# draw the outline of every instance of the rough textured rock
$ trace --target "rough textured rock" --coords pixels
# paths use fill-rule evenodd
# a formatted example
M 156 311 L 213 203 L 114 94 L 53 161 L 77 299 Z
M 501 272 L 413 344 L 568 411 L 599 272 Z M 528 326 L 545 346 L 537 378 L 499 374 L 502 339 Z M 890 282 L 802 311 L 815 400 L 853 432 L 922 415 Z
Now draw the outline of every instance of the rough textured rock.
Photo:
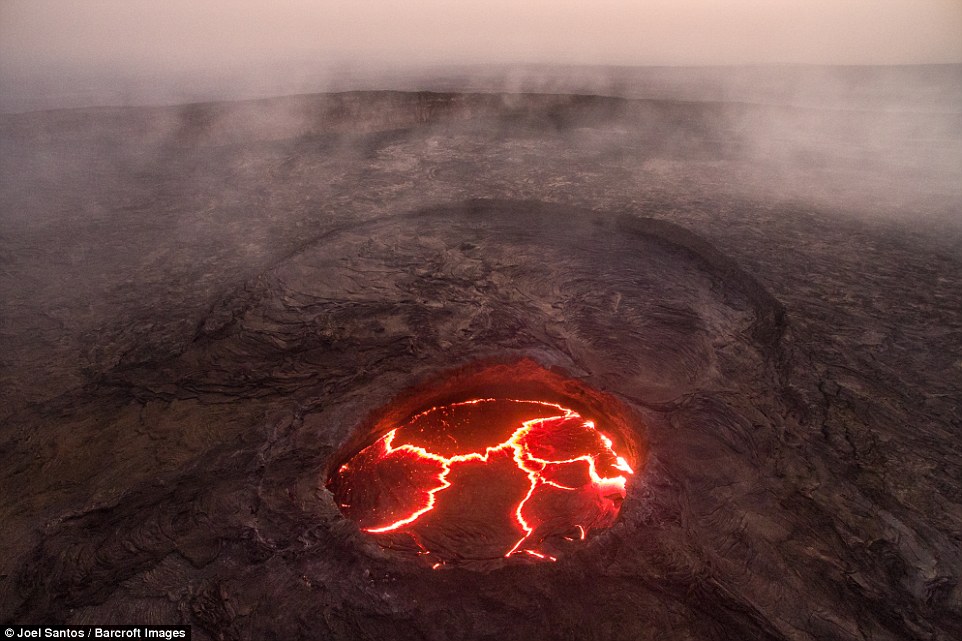
M 938 239 L 886 223 L 836 217 L 778 200 L 769 192 L 717 189 L 706 178 L 764 171 L 765 162 L 737 155 L 741 139 L 720 124 L 716 107 L 633 105 L 554 99 L 455 111 L 463 123 L 441 127 L 424 98 L 411 98 L 414 116 L 395 105 L 370 122 L 352 111 L 342 134 L 217 139 L 218 106 L 172 116 L 178 136 L 147 152 L 108 139 L 123 134 L 116 115 L 92 114 L 85 133 L 73 112 L 8 118 L 2 126 L 22 181 L 5 180 L 5 326 L 4 395 L 0 617 L 16 622 L 188 622 L 199 638 L 955 639 L 962 633 L 960 451 L 962 272 L 951 227 Z M 631 406 L 648 458 L 631 482 L 618 524 L 555 564 L 502 563 L 483 572 L 456 569 L 434 572 L 377 546 L 339 513 L 323 483 L 335 455 L 380 407 L 460 365 L 524 358 L 561 371 Z M 47 192 L 25 192 L 24 185 L 46 162 L 62 173 Z M 684 179 L 650 173 L 674 158 L 702 181 L 691 193 Z M 826 201 L 865 195 L 882 170 L 870 179 Z M 404 131 L 382 131 L 398 114 L 413 119 Z M 510 111 L 494 128 L 485 109 Z M 45 127 L 62 131 L 44 142 Z

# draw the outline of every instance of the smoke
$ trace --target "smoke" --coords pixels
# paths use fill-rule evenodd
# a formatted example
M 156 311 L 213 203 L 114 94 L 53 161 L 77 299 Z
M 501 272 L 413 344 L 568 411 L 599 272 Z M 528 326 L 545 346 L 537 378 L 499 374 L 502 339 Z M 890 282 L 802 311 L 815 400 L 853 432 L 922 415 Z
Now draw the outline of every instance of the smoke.
M 289 2 L 0 0 L 0 416 L 15 416 L 5 452 L 25 451 L 8 476 L 17 484 L 31 468 L 49 473 L 50 502 L 30 513 L 45 488 L 33 485 L 13 507 L 3 586 L 31 588 L 27 608 L 56 602 L 93 573 L 116 586 L 171 550 L 162 545 L 137 557 L 89 543 L 141 509 L 100 510 L 141 480 L 124 474 L 141 460 L 211 474 L 190 462 L 201 451 L 220 458 L 235 433 L 255 457 L 261 432 L 283 459 L 297 442 L 303 407 L 346 429 L 374 380 L 398 381 L 482 349 L 538 348 L 647 406 L 682 398 L 665 430 L 689 422 L 699 434 L 717 408 L 740 431 L 771 432 L 766 442 L 747 436 L 745 460 L 794 445 L 791 425 L 813 425 L 820 453 L 836 448 L 846 470 L 856 447 L 872 465 L 888 432 L 929 444 L 953 415 L 952 405 L 962 230 L 962 12 L 959 0 L 675 0 L 527 3 L 358 0 Z M 479 249 L 470 233 L 486 224 L 470 207 L 456 207 L 462 224 L 401 214 L 475 197 L 564 204 L 513 224 L 527 235 L 551 226 L 553 240 L 532 253 L 490 239 Z M 926 560 L 872 588 L 868 599 L 852 600 L 848 630 L 862 631 L 857 608 L 924 593 L 921 617 L 958 596 L 943 569 Z M 606 220 L 625 213 L 674 222 L 718 249 L 659 249 L 660 241 L 620 244 L 625 269 L 593 271 L 632 229 Z M 91 617 L 118 602 L 146 612 L 141 592 L 109 594 L 88 581 L 78 588 L 75 617 Z M 873 479 L 821 510 L 876 496 L 879 513 L 926 490 L 924 483 L 886 499 Z M 878 528 L 843 522 L 854 540 L 886 543 L 906 530 L 886 511 Z M 784 488 L 822 483 L 827 460 L 805 459 Z M 103 565 L 56 564 L 56 550 L 88 550 L 117 557 Z M 56 458 L 93 446 L 105 475 L 89 477 L 84 462 L 57 467 Z M 904 447 L 874 478 L 930 468 L 922 452 L 902 466 Z M 570 206 L 596 210 L 597 233 L 563 219 Z M 76 527 L 45 529 L 76 494 Z M 674 451 L 692 448 L 696 462 L 712 443 L 681 439 Z M 149 464 L 141 485 L 163 499 Z M 751 356 L 762 333 L 773 341 L 761 359 Z M 623 372 L 640 372 L 630 389 L 616 384 Z M 317 261 L 283 261 L 310 247 Z M 902 548 L 910 562 L 922 548 L 911 539 Z M 760 410 L 770 387 L 782 400 Z M 480 348 L 458 356 L 458 345 L 471 340 Z M 232 510 L 247 490 L 221 502 Z M 932 539 L 918 516 L 918 540 Z M 689 575 L 702 579 L 699 554 Z M 742 402 L 744 421 L 727 411 Z M 52 567 L 47 583 L 30 580 Z M 859 568 L 840 556 L 836 568 Z
M 528 64 L 648 66 L 796 64 L 843 65 L 962 63 L 962 5 L 955 0 L 808 0 L 673 0 L 580 2 L 573 0 L 468 3 L 427 0 L 400 2 L 378 0 L 192 1 L 96 0 L 74 3 L 47 0 L 5 0 L 0 6 L 0 79 L 4 111 L 81 105 L 168 103 L 217 98 L 232 99 L 320 90 L 354 80 L 352 88 L 383 88 L 384 78 L 440 65 L 511 65 Z
M 962 66 L 956 65 L 871 66 L 776 65 L 772 62 L 932 62 L 962 60 L 958 5 L 953 2 L 749 3 L 677 2 L 623 3 L 486 4 L 465 10 L 460 3 L 308 2 L 281 3 L 89 2 L 73 4 L 8 0 L 0 10 L 0 211 L 5 237 L 0 245 L 0 294 L 11 326 L 39 328 L 6 350 L 0 369 L 11 374 L 3 383 L 17 402 L 39 400 L 88 380 L 81 370 L 45 374 L 32 365 L 40 352 L 52 361 L 89 363 L 90 376 L 123 360 L 153 359 L 155 346 L 188 341 L 215 299 L 335 227 L 430 205 L 472 198 L 532 199 L 669 218 L 716 240 L 740 228 L 751 234 L 768 219 L 820 212 L 836 220 L 856 218 L 940 229 L 935 240 L 954 250 L 962 205 Z M 473 95 L 397 94 L 295 95 L 358 89 L 469 92 Z M 119 107 L 40 112 L 34 110 L 105 105 Z M 690 63 L 755 63 L 733 67 L 677 65 Z M 121 328 L 106 328 L 104 319 L 124 318 Z M 531 64 L 539 59 L 580 64 Z

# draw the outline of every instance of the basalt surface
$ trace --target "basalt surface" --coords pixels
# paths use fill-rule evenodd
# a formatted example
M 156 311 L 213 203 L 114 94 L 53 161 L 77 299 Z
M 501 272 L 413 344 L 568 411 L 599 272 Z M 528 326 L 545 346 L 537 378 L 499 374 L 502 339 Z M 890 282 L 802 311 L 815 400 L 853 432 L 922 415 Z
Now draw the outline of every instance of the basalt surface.
M 126 126 L 143 142 L 142 113 L 33 115 L 4 120 L 4 140 L 15 143 L 20 178 L 56 166 L 56 186 L 27 194 L 25 181 L 6 180 L 4 256 L 4 396 L 0 618 L 21 623 L 189 623 L 199 639 L 332 638 L 463 639 L 955 639 L 962 631 L 959 393 L 962 374 L 962 270 L 950 227 L 940 237 L 781 201 L 768 192 L 738 193 L 707 178 L 756 171 L 713 108 L 651 104 L 606 111 L 591 103 L 591 135 L 578 125 L 585 100 L 537 99 L 495 127 L 472 110 L 456 112 L 464 122 L 442 135 L 422 97 L 401 131 L 347 110 L 352 133 L 228 140 L 209 111 L 171 113 L 177 133 L 143 155 L 110 139 Z M 381 545 L 341 512 L 325 482 L 391 406 L 419 410 L 423 391 L 465 380 L 516 380 L 518 370 L 571 379 L 628 409 L 620 429 L 637 464 L 615 522 L 557 560 L 506 558 L 473 568 L 454 562 L 437 569 Z

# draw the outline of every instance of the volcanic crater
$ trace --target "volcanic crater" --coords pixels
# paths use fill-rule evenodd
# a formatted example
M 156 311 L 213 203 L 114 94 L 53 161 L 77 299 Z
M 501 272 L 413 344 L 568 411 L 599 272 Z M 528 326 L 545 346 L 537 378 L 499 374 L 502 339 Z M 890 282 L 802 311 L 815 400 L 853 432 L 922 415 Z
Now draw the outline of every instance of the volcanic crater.
M 824 114 L 759 106 L 566 96 L 514 96 L 386 92 L 149 109 L 78 110 L 2 117 L 4 316 L 0 620 L 21 623 L 189 623 L 195 639 L 855 639 L 953 641 L 962 635 L 959 415 L 962 268 L 952 227 L 933 234 L 823 208 L 884 201 L 877 184 L 896 184 L 909 205 L 956 208 L 959 164 L 942 167 L 943 191 L 913 192 L 914 174 L 887 165 L 876 144 L 833 159 L 828 144 L 871 116 L 846 112 L 821 129 Z M 800 118 L 807 164 L 786 172 L 780 146 L 753 157 L 738 125 L 770 118 Z M 920 137 L 897 138 L 898 153 L 932 159 Z M 959 127 L 944 130 L 946 158 L 962 140 Z

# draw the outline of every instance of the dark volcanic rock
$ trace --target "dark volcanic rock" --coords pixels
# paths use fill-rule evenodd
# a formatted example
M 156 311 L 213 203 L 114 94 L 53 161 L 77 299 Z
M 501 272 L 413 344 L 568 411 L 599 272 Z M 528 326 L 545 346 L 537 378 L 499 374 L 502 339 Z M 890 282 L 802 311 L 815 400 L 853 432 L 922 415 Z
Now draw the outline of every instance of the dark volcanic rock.
M 606 180 L 592 181 L 584 154 L 549 132 L 577 130 L 578 101 L 560 115 L 539 104 L 504 127 L 493 151 L 465 132 L 458 155 L 425 160 L 410 150 L 433 148 L 412 132 L 365 137 L 342 167 L 319 152 L 339 143 L 319 137 L 247 146 L 206 146 L 214 126 L 198 116 L 160 166 L 142 165 L 146 178 L 99 185 L 104 219 L 53 221 L 21 218 L 5 240 L 4 253 L 17 257 L 7 275 L 5 380 L 14 380 L 0 447 L 3 454 L 0 619 L 22 623 L 187 622 L 200 639 L 328 638 L 467 639 L 956 639 L 962 632 L 959 412 L 962 272 L 958 258 L 931 241 L 879 225 L 836 220 L 758 197 L 750 212 L 735 215 L 730 192 L 703 207 L 678 195 L 651 194 L 645 207 L 631 206 L 625 173 L 644 148 L 650 161 L 713 157 L 711 114 L 689 112 L 705 129 L 645 115 L 689 134 L 648 148 L 638 139 L 603 159 Z M 617 524 L 554 564 L 500 561 L 484 569 L 430 570 L 378 545 L 341 515 L 323 484 L 342 447 L 358 440 L 370 416 L 393 399 L 459 368 L 529 359 L 611 395 L 632 409 L 645 461 L 631 481 Z M 131 255 L 75 259 L 88 267 L 131 264 L 130 272 L 86 274 L 77 292 L 41 274 L 65 274 L 70 257 L 37 271 L 38 301 L 15 278 L 54 249 L 34 239 L 67 238 L 75 228 Z M 340 171 L 353 198 L 372 201 L 339 214 L 335 197 L 306 234 L 294 223 L 312 220 L 291 194 L 321 173 L 334 184 Z M 591 201 L 597 211 L 528 200 L 461 200 L 475 190 L 548 198 L 555 169 L 578 166 L 553 200 Z M 276 169 L 278 188 L 263 194 L 242 183 L 245 162 Z M 124 198 L 158 218 L 148 231 L 115 224 Z M 513 154 L 539 156 L 551 144 L 570 155 L 510 174 Z M 186 209 L 212 220 L 164 238 Z M 418 185 L 446 205 L 408 209 Z M 43 204 L 69 197 L 58 191 L 38 198 Z M 472 182 L 471 166 L 492 182 Z M 81 302 L 103 286 L 106 298 Z

